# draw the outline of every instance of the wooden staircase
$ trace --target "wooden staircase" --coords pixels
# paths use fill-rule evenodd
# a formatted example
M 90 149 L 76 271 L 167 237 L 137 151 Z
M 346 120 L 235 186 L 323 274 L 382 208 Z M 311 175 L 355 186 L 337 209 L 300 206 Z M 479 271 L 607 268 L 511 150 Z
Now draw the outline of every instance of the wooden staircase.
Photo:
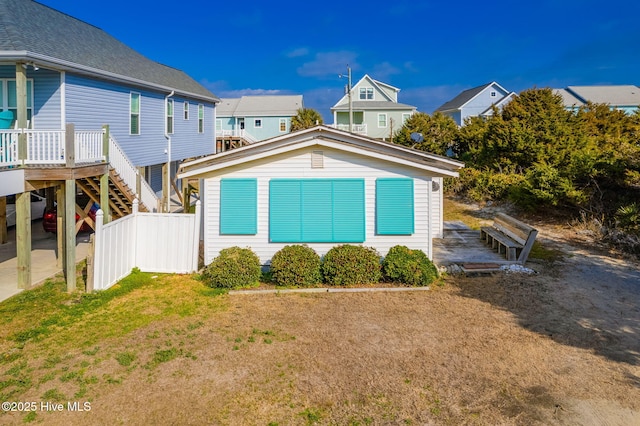
M 109 207 L 113 220 L 130 214 L 132 211 L 133 200 L 135 199 L 135 188 L 130 188 L 113 168 L 109 169 Z M 95 203 L 100 203 L 100 180 L 99 176 L 95 176 L 82 179 L 77 181 L 77 186 Z M 148 211 L 148 209 L 140 202 L 139 211 Z

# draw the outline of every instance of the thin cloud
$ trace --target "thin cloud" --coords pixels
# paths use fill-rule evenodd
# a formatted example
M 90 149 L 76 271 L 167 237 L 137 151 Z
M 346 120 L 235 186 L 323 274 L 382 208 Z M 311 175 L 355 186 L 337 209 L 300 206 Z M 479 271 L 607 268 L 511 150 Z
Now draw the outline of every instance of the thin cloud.
M 307 47 L 298 47 L 300 48 L 295 48 L 286 52 L 285 51 L 285 56 L 289 58 L 294 58 L 301 57 L 309 55 L 310 51 Z
M 385 61 L 385 62 L 378 64 L 374 66 L 371 74 L 375 78 L 380 80 L 384 80 L 392 75 L 401 74 L 401 70 L 394 66 L 390 63 Z
M 348 64 L 353 70 L 359 69 L 359 65 L 356 61 L 358 56 L 355 52 L 347 51 L 337 51 L 335 52 L 320 52 L 316 54 L 313 61 L 307 62 L 297 69 L 298 75 L 305 77 L 314 77 L 325 78 L 329 76 L 333 76 L 345 72 Z

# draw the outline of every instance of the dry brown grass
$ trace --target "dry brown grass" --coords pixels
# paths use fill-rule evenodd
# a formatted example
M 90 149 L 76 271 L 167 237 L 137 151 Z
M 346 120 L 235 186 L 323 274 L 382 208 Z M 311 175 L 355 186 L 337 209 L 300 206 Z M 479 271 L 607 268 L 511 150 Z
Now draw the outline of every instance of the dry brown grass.
M 355 424 L 576 424 L 576 405 L 585 401 L 602 401 L 607 409 L 637 415 L 640 394 L 634 362 L 615 361 L 593 351 L 600 344 L 598 333 L 585 331 L 578 337 L 572 316 L 556 305 L 544 281 L 539 277 L 490 276 L 477 278 L 449 277 L 445 285 L 428 292 L 402 293 L 357 293 L 202 296 L 199 283 L 184 277 L 167 277 L 155 288 L 144 287 L 113 301 L 112 309 L 156 317 L 164 310 L 166 314 L 131 331 L 94 341 L 82 348 L 56 338 L 56 344 L 65 345 L 64 355 L 52 347 L 29 364 L 34 385 L 54 371 L 54 376 L 20 396 L 21 400 L 40 400 L 45 392 L 52 389 L 72 400 L 91 400 L 92 411 L 83 413 L 38 413 L 37 418 L 48 424 L 219 424 L 230 425 Z M 3 415 L 2 423 L 21 423 L 25 416 Z M 63 379 L 73 372 L 81 373 L 87 383 Z M 69 326 L 82 339 L 81 324 Z M 86 394 L 72 398 L 83 385 Z

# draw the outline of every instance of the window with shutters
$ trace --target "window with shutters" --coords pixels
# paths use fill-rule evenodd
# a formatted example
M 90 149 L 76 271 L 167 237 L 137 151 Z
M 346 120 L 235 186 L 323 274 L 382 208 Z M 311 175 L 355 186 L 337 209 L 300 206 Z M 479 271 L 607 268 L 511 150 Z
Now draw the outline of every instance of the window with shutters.
M 271 242 L 301 243 L 324 242 L 356 243 L 365 241 L 365 214 L 364 179 L 271 179 L 270 184 L 270 211 L 269 221 Z
M 414 233 L 414 184 L 413 179 L 401 178 L 381 178 L 376 180 L 376 234 L 381 235 L 410 235 Z
M 257 232 L 257 179 L 225 179 L 220 180 L 220 234 L 227 235 L 255 235 Z

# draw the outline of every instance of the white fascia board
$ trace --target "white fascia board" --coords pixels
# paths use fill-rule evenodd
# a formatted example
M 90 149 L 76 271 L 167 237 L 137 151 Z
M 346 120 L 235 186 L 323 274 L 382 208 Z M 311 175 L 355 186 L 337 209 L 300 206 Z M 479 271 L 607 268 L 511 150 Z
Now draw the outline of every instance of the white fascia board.
M 342 151 L 352 152 L 360 155 L 424 170 L 436 174 L 437 176 L 452 177 L 458 177 L 458 172 L 443 169 L 423 164 L 377 152 L 364 149 L 357 147 L 351 147 L 345 150 L 345 145 L 340 143 L 329 141 L 314 137 L 307 140 L 285 145 L 266 152 L 259 152 L 236 158 L 232 160 L 220 162 L 201 169 L 193 170 L 178 174 L 179 179 L 203 175 L 223 169 L 258 160 L 267 158 L 317 145 Z

